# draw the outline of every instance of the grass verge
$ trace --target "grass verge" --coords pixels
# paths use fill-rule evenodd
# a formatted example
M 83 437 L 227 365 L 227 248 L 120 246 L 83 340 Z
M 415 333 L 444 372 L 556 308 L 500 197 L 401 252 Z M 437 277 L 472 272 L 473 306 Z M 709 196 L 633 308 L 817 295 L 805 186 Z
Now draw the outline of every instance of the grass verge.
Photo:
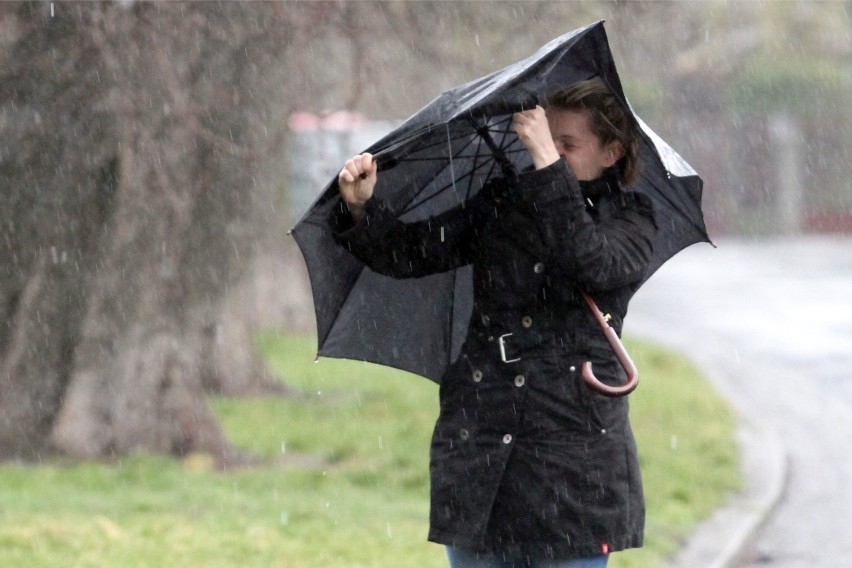
M 428 519 L 428 444 L 437 411 L 437 386 L 426 380 L 369 364 L 325 359 L 313 364 L 313 339 L 267 335 L 261 343 L 273 369 L 304 395 L 294 399 L 214 399 L 212 403 L 231 441 L 267 459 L 264 466 L 224 473 L 214 471 L 206 456 L 191 456 L 182 461 L 147 455 L 130 456 L 114 464 L 87 463 L 7 464 L 0 467 L 0 566 L 43 567 L 251 566 L 264 567 L 446 567 L 443 548 L 425 542 Z M 660 567 L 697 522 L 725 500 L 739 483 L 733 419 L 729 411 L 686 360 L 635 340 L 628 345 L 643 375 L 642 385 L 631 397 L 631 414 L 639 445 L 648 505 L 646 548 L 613 555 L 610 567 Z

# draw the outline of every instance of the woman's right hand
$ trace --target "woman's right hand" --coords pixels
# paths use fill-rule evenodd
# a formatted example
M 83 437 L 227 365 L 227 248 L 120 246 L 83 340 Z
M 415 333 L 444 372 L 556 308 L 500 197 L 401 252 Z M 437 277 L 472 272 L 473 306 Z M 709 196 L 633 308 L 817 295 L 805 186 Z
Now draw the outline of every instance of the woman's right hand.
M 377 179 L 377 165 L 370 153 L 364 153 L 348 160 L 345 164 L 338 177 L 338 184 L 341 197 L 347 205 L 351 214 L 356 221 L 360 220 L 365 203 L 371 198 Z

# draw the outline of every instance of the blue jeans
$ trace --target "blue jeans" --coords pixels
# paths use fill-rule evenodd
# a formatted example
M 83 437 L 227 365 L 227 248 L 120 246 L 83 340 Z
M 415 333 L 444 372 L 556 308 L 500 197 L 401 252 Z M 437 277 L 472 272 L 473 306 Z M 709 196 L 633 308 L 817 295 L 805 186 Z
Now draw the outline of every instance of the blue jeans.
M 604 555 L 585 558 L 563 560 L 555 559 L 510 557 L 482 555 L 466 549 L 447 546 L 447 553 L 449 558 L 450 568 L 605 568 L 608 561 L 608 555 Z

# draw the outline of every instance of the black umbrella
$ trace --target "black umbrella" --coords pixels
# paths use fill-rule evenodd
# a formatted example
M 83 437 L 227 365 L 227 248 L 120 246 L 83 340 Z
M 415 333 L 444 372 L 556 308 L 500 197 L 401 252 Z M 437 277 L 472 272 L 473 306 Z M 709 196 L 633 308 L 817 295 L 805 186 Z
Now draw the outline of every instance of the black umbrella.
M 490 178 L 531 166 L 530 156 L 510 127 L 513 113 L 531 107 L 571 84 L 597 76 L 606 83 L 625 107 L 629 109 L 608 45 L 602 21 L 556 38 L 530 57 L 504 69 L 445 92 L 367 150 L 374 155 L 380 173 L 374 194 L 387 202 L 403 221 L 420 220 L 447 210 L 473 196 Z M 470 266 L 417 279 L 397 280 L 372 272 L 333 240 L 327 220 L 339 201 L 336 175 L 292 231 L 305 259 L 311 281 L 317 321 L 318 355 L 369 361 L 413 372 L 438 382 L 449 365 L 459 355 L 473 307 L 472 276 Z M 695 171 L 637 117 L 641 130 L 641 177 L 633 187 L 654 199 L 659 229 L 646 279 L 670 257 L 690 244 L 708 240 L 701 210 L 702 182 Z

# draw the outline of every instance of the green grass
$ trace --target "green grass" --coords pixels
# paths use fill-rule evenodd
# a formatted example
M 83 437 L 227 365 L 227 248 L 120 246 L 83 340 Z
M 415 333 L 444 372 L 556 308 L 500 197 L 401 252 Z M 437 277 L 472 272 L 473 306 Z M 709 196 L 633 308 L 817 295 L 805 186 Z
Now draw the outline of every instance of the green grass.
M 0 467 L 0 566 L 7 567 L 301 567 L 445 567 L 444 549 L 425 541 L 428 524 L 428 444 L 437 411 L 437 386 L 423 379 L 367 364 L 326 359 L 314 364 L 312 339 L 268 335 L 261 343 L 273 369 L 304 395 L 289 399 L 218 399 L 211 401 L 231 441 L 265 458 L 262 466 L 224 473 L 213 470 L 206 456 L 192 456 L 182 461 L 147 455 L 131 456 L 114 464 L 53 462 L 39 465 L 6 464 Z M 685 361 L 647 345 L 631 341 L 629 347 L 644 376 L 641 386 L 631 397 L 633 422 L 639 442 L 648 506 L 646 548 L 614 555 L 610 567 L 659 567 L 697 521 L 721 503 L 739 484 L 732 415 Z
M 740 489 L 741 481 L 735 434 L 735 421 L 731 410 L 703 379 L 697 369 L 687 360 L 680 356 L 644 343 L 627 341 L 627 346 L 642 374 L 641 386 L 631 395 L 631 420 L 638 443 L 647 507 L 645 548 L 614 555 L 610 564 L 613 568 L 662 566 L 689 534 L 692 527 L 725 502 L 731 493 Z

